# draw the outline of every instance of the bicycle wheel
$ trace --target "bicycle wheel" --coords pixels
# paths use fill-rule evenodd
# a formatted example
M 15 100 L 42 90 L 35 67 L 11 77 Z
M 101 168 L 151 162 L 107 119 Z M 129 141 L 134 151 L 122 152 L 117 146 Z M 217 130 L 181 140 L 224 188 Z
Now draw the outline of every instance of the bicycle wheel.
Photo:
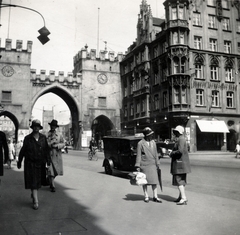
M 92 151 L 89 151 L 88 154 L 88 159 L 91 160 L 92 160 L 93 156 L 93 155 Z

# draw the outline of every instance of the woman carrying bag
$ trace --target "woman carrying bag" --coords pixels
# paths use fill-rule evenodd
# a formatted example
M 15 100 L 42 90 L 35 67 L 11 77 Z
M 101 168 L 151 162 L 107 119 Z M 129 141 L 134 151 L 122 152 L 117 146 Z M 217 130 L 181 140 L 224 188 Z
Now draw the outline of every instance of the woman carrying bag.
M 154 133 L 149 127 L 147 127 L 143 129 L 144 138 L 138 142 L 137 149 L 137 154 L 135 166 L 137 170 L 142 172 L 146 175 L 147 183 L 147 184 L 142 186 L 143 188 L 144 195 L 145 197 L 144 202 L 148 203 L 149 201 L 149 196 L 147 190 L 147 186 L 150 185 L 152 186 L 153 194 L 153 201 L 155 202 L 162 203 L 162 201 L 158 198 L 157 191 L 157 185 L 159 182 L 157 169 L 159 168 L 160 162 L 158 158 L 158 156 L 156 144 L 152 137 Z

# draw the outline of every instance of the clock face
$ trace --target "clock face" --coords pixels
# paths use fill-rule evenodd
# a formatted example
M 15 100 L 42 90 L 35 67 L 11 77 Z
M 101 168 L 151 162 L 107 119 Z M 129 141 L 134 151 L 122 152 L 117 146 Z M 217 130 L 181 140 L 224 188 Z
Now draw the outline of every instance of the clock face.
M 97 78 L 97 79 L 100 84 L 104 84 L 107 83 L 108 79 L 106 75 L 104 74 L 99 74 Z
M 14 69 L 10 66 L 6 65 L 8 66 L 4 66 L 2 69 L 2 74 L 7 77 L 9 77 L 13 75 L 14 73 Z

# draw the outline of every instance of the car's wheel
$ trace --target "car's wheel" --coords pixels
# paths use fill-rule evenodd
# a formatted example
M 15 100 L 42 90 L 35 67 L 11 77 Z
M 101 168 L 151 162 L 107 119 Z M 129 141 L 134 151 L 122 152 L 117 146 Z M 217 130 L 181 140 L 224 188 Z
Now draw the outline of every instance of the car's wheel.
M 105 173 L 109 175 L 112 175 L 113 171 L 112 173 L 112 169 L 109 161 L 106 161 L 104 166 L 105 170 Z

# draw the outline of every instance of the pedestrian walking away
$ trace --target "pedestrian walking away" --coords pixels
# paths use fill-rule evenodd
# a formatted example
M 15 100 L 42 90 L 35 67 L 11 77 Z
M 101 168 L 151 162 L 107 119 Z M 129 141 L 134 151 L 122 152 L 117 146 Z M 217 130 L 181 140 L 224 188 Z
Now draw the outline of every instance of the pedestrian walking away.
M 0 131 L 0 176 L 3 176 L 4 172 L 4 164 L 8 163 L 9 157 L 9 152 L 6 136 L 4 132 Z M 0 181 L 1 183 L 1 178 Z
M 13 160 L 14 162 L 15 156 L 15 150 L 14 145 L 11 139 L 9 137 L 8 141 L 9 155 L 8 168 L 11 169 L 11 164 Z
M 158 169 L 160 165 L 160 161 L 159 161 L 157 149 L 155 141 L 153 139 L 153 135 L 154 133 L 151 128 L 147 127 L 143 129 L 144 138 L 138 142 L 137 149 L 137 154 L 135 166 L 137 170 L 142 172 L 146 175 L 147 183 L 147 184 L 142 186 L 145 199 L 144 200 L 145 202 L 149 202 L 149 197 L 147 189 L 148 185 L 152 185 L 153 197 L 153 201 L 156 202 L 161 203 L 162 201 L 158 198 L 157 189 L 157 184 L 159 184 L 158 171 Z
M 189 157 L 188 153 L 188 149 L 185 137 L 183 136 L 184 132 L 184 128 L 183 127 L 179 125 L 173 130 L 173 134 L 176 138 L 176 142 L 170 155 L 171 159 L 171 169 L 170 171 L 173 176 L 172 181 L 172 185 L 177 186 L 179 190 L 179 197 L 173 202 L 176 202 L 178 206 L 179 205 L 186 205 L 188 200 L 187 199 L 185 191 L 185 187 L 187 183 L 187 174 L 191 172 Z
M 54 180 L 57 175 L 63 175 L 63 168 L 62 151 L 61 151 L 65 146 L 63 135 L 58 132 L 55 130 L 59 127 L 58 122 L 58 121 L 53 119 L 49 124 L 50 126 L 50 130 L 48 133 L 47 139 L 49 147 L 50 147 L 50 151 L 51 165 L 48 170 L 49 170 L 50 184 L 50 188 L 51 192 L 56 192 Z
M 235 158 L 239 158 L 238 157 L 240 154 L 240 142 L 239 140 L 236 146 L 235 151 L 236 153 Z
M 50 160 L 49 149 L 46 136 L 38 132 L 43 128 L 39 120 L 33 120 L 30 127 L 34 131 L 28 135 L 24 138 L 23 145 L 21 149 L 19 154 L 19 158 L 17 164 L 18 169 L 20 169 L 23 158 L 24 158 L 24 173 L 25 189 L 31 189 L 31 196 L 33 204 L 33 209 L 37 210 L 39 206 L 38 195 L 38 189 L 41 188 L 42 168 L 40 167 L 44 164 L 50 167 Z

